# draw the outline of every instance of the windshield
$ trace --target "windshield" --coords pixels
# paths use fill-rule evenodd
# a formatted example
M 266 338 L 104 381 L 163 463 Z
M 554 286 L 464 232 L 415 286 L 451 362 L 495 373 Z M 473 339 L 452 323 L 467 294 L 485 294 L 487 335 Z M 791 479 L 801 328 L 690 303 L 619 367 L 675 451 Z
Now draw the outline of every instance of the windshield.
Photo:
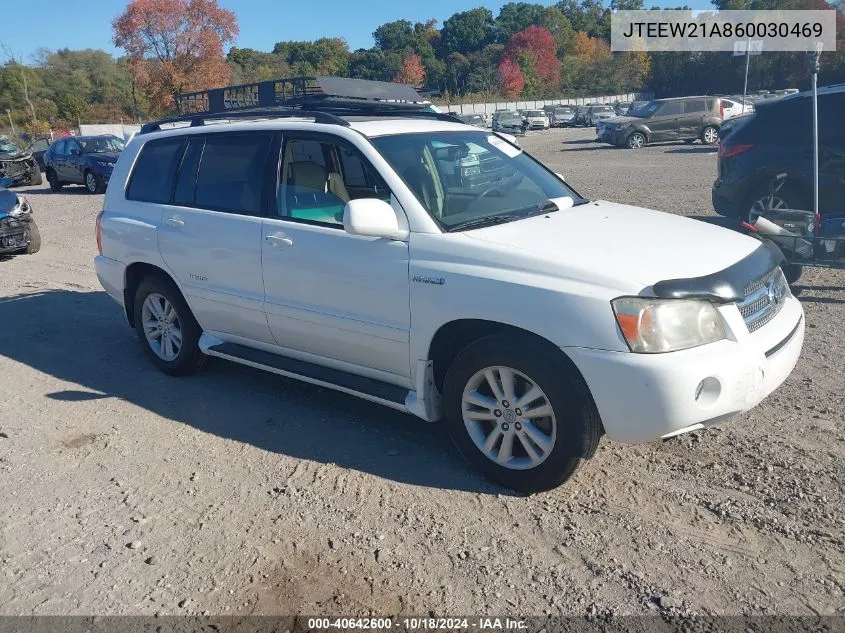
M 504 113 L 499 116 L 498 119 L 499 122 L 515 122 L 522 123 L 522 119 L 518 113 L 513 112 L 511 113 Z
M 556 108 L 553 112 L 557 115 L 565 114 L 569 114 L 573 113 L 573 108 Z
M 592 108 L 594 112 L 612 112 L 613 108 L 609 106 L 596 106 Z
M 500 137 L 481 131 L 458 131 L 384 136 L 372 139 L 373 144 L 413 191 L 421 205 L 447 230 L 457 230 L 470 223 L 486 220 L 511 220 L 538 214 L 540 203 L 551 198 L 570 197 L 579 205 L 587 202 L 540 163 Z
M 654 115 L 657 110 L 661 107 L 662 103 L 658 101 L 651 101 L 642 106 L 631 111 L 628 115 L 643 118 L 648 118 Z
M 530 110 L 525 112 L 526 116 L 533 117 L 541 117 L 546 115 L 543 111 L 535 110 Z
M 15 144 L 5 140 L 0 140 L 0 152 L 19 152 L 19 147 Z
M 80 138 L 76 139 L 82 149 L 82 153 L 89 154 L 93 153 L 116 152 L 121 152 L 124 148 L 124 142 L 117 137 L 111 136 L 106 137 Z

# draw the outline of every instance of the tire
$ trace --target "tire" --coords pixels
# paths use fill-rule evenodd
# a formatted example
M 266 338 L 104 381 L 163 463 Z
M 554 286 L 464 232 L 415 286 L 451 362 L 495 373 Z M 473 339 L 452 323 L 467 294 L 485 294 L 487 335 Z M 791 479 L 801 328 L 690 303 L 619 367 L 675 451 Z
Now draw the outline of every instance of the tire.
M 146 355 L 159 370 L 169 375 L 180 376 L 194 373 L 206 363 L 207 357 L 200 351 L 198 343 L 202 331 L 181 293 L 172 281 L 156 276 L 148 276 L 141 281 L 135 295 L 134 308 L 134 321 L 137 334 Z M 146 304 L 148 298 L 153 305 L 170 314 L 167 305 L 175 311 L 175 319 L 155 319 L 155 315 Z M 165 336 L 169 336 L 170 343 L 159 343 L 155 349 L 150 340 L 156 340 L 155 333 L 149 339 L 145 331 L 145 317 L 148 324 L 154 323 L 158 331 L 157 341 L 165 341 Z M 173 329 L 179 332 L 182 344 L 175 349 L 177 343 Z M 161 326 L 173 325 L 169 335 L 165 334 Z M 168 345 L 170 351 L 176 353 L 168 358 Z
M 29 232 L 30 242 L 25 251 L 26 254 L 35 254 L 41 249 L 41 243 L 40 232 L 36 224 L 33 220 L 30 220 L 29 225 Z
M 34 186 L 42 184 L 43 180 L 41 170 L 37 164 L 33 166 L 33 170 L 30 176 L 30 180 L 29 184 Z
M 101 178 L 89 170 L 86 170 L 83 175 L 83 182 L 86 189 L 90 194 L 99 194 L 103 192 L 105 188 L 104 187 Z
M 625 143 L 626 147 L 630 149 L 639 149 L 643 147 L 647 144 L 647 140 L 644 134 L 638 132 L 634 132 L 628 136 Z
M 719 132 L 717 128 L 713 126 L 706 126 L 701 132 L 700 136 L 700 140 L 705 144 L 710 145 L 716 145 L 719 141 Z
M 790 286 L 796 283 L 800 278 L 803 272 L 803 267 L 801 264 L 785 263 L 781 265 L 781 266 L 785 279 Z
M 556 351 L 528 337 L 508 334 L 496 334 L 478 340 L 461 351 L 447 371 L 444 383 L 444 413 L 449 432 L 457 448 L 469 463 L 494 482 L 523 493 L 533 493 L 553 489 L 571 478 L 582 463 L 594 453 L 602 432 L 602 425 L 587 388 L 577 371 Z M 510 403 L 498 382 L 501 398 L 495 398 L 484 370 L 496 377 L 509 370 L 515 378 L 512 382 L 515 401 Z M 543 398 L 551 412 L 550 416 L 530 417 L 516 404 L 533 405 L 532 410 L 546 409 Z M 528 392 L 531 384 L 540 390 L 541 397 L 521 403 L 518 398 Z M 492 408 L 474 404 L 466 399 L 469 393 L 474 398 L 484 397 Z M 502 456 L 508 434 L 512 454 Z M 492 440 L 489 453 L 496 453 L 496 459 L 484 452 L 484 445 Z M 545 446 L 531 441 L 529 437 L 541 437 Z M 530 446 L 534 451 L 535 459 L 527 452 Z M 472 420 L 473 414 L 485 419 Z
M 798 187 L 787 180 L 775 195 L 774 200 L 770 200 L 770 189 L 768 181 L 759 185 L 747 199 L 740 211 L 740 219 L 745 220 L 753 224 L 758 216 L 768 210 L 789 209 L 807 210 L 812 209 L 812 196 L 805 193 Z
M 63 184 L 58 179 L 57 175 L 53 169 L 48 168 L 46 172 L 46 176 L 52 192 L 58 192 L 62 190 Z

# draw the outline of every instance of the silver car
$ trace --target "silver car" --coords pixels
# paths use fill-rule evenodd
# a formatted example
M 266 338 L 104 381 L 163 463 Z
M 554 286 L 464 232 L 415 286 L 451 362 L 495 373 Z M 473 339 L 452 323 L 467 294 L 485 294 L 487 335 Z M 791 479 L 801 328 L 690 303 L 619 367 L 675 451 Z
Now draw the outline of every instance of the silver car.
M 571 125 L 575 114 L 575 108 L 572 106 L 557 106 L 552 112 L 550 116 L 551 120 L 551 127 L 563 127 Z
M 609 105 L 593 105 L 587 110 L 586 117 L 586 122 L 588 126 L 596 126 L 600 120 L 611 118 L 616 116 L 616 113 L 613 107 Z

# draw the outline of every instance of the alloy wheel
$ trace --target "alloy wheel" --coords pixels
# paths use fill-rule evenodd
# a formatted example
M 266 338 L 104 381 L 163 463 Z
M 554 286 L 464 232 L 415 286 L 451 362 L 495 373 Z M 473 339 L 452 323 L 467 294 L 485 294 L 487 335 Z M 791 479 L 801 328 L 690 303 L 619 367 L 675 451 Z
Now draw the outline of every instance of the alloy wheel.
M 97 189 L 97 183 L 96 178 L 92 172 L 87 172 L 85 176 L 85 182 L 87 190 L 92 193 L 96 193 Z
M 555 445 L 557 430 L 556 418 L 551 403 L 541 387 L 522 372 L 506 366 L 492 366 L 476 372 L 466 384 L 461 401 L 463 421 L 468 434 L 478 450 L 494 463 L 510 469 L 521 470 L 535 468 L 547 459 Z
M 708 144 L 713 144 L 717 142 L 719 137 L 718 132 L 715 128 L 709 127 L 704 130 L 704 141 Z
M 150 347 L 157 356 L 163 360 L 169 362 L 174 361 L 181 351 L 183 338 L 181 326 L 175 307 L 164 296 L 157 293 L 151 293 L 146 298 L 142 306 L 141 315 L 144 334 Z

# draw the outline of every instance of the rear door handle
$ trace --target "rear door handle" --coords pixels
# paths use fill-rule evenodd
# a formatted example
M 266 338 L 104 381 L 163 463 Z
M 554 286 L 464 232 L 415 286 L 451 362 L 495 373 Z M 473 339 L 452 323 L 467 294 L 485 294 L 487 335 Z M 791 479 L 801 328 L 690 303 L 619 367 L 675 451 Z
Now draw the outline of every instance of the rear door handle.
M 293 241 L 286 234 L 282 233 L 278 233 L 274 234 L 269 234 L 265 236 L 264 240 L 274 246 L 282 245 L 287 246 L 293 246 Z
M 176 227 L 183 227 L 185 224 L 184 220 L 178 216 L 172 216 L 165 219 L 165 223 L 171 226 Z

